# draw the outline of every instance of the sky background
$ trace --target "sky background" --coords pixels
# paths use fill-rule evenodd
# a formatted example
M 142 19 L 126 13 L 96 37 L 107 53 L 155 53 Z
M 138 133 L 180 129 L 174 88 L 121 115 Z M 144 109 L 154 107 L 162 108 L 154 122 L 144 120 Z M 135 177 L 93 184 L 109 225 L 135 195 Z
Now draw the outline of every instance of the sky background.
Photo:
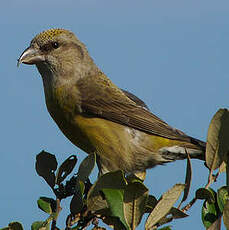
M 188 1 L 178 0 L 142 1 L 133 0 L 117 1 L 97 0 L 68 0 L 64 1 L 44 0 L 35 1 L 27 0 L 9 0 L 1 1 L 0 12 L 0 39 L 1 53 L 0 74 L 1 78 L 0 91 L 1 108 L 0 131 L 0 177 L 1 181 L 0 200 L 0 227 L 6 226 L 8 222 L 17 220 L 23 223 L 25 229 L 30 229 L 30 225 L 33 221 L 42 220 L 46 217 L 36 206 L 36 200 L 41 196 L 52 196 L 50 189 L 42 179 L 36 175 L 34 167 L 36 155 L 43 149 L 56 155 L 59 163 L 72 154 L 76 154 L 80 162 L 87 155 L 71 144 L 58 129 L 46 110 L 42 83 L 38 72 L 34 66 L 21 65 L 20 69 L 16 67 L 16 62 L 21 53 L 29 44 L 32 38 L 38 33 L 49 28 L 58 27 L 72 30 L 87 46 L 91 55 L 100 68 L 120 87 L 129 90 L 144 100 L 153 112 L 171 125 L 199 139 L 206 140 L 208 125 L 215 112 L 222 107 L 228 107 L 229 97 L 228 93 L 229 79 L 229 43 L 229 1 L 197 0 Z M 146 181 L 151 193 L 158 197 L 176 183 L 184 182 L 186 161 L 181 161 L 149 170 Z M 198 201 L 190 211 L 190 217 L 173 222 L 174 229 L 204 229 L 201 222 L 200 213 L 202 202 Z M 206 184 L 208 172 L 204 167 L 202 162 L 193 161 L 193 176 L 190 200 L 196 189 Z M 224 184 L 225 177 L 221 176 L 216 184 L 217 188 Z M 64 220 L 60 218 L 60 227 Z M 63 217 L 67 211 L 63 211 Z M 95 179 L 96 170 L 93 174 Z

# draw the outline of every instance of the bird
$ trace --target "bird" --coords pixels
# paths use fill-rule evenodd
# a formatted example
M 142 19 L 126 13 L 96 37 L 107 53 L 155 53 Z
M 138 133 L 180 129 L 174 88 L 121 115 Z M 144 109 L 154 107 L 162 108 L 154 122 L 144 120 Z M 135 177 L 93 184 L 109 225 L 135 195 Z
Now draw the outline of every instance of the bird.
M 32 40 L 28 48 L 23 51 L 18 60 L 18 67 L 21 63 L 36 66 L 42 78 L 47 109 L 51 116 L 65 136 L 76 146 L 89 154 L 96 154 L 96 159 L 100 174 L 120 170 L 126 173 L 144 172 L 147 169 L 170 162 L 178 160 L 186 159 L 188 154 L 191 158 L 204 160 L 205 154 L 206 143 L 202 141 L 187 135 L 183 132 L 169 125 L 157 116 L 152 113 L 143 101 L 133 94 L 116 86 L 96 64 L 89 54 L 85 45 L 69 30 L 58 28 L 51 28 L 36 35 Z

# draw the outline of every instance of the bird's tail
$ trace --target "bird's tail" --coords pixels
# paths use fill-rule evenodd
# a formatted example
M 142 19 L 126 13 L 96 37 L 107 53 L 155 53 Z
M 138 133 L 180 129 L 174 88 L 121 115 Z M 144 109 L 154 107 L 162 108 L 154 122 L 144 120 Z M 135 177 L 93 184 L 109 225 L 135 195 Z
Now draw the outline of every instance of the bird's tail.
M 161 149 L 161 154 L 164 159 L 169 162 L 177 160 L 182 160 L 187 158 L 187 154 L 189 154 L 190 157 L 196 159 L 205 160 L 205 157 L 206 143 L 200 140 L 190 137 L 190 142 L 183 145 L 167 147 Z

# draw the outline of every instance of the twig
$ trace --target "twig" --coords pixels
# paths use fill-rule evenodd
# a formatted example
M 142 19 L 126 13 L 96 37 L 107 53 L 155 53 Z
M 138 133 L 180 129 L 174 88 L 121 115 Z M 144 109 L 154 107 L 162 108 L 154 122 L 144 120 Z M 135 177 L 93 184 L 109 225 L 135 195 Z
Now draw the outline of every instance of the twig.
M 209 173 L 208 182 L 205 187 L 207 189 L 212 183 L 213 182 L 214 182 L 213 174 L 213 170 L 211 169 Z
M 181 211 L 186 212 L 191 208 L 196 201 L 197 199 L 195 196 L 188 204 L 181 209 Z
M 56 221 L 58 217 L 60 212 L 62 209 L 60 205 L 60 200 L 58 197 L 56 200 L 56 209 L 55 216 L 52 221 L 51 228 L 51 230 L 56 230 L 57 229 L 56 226 Z

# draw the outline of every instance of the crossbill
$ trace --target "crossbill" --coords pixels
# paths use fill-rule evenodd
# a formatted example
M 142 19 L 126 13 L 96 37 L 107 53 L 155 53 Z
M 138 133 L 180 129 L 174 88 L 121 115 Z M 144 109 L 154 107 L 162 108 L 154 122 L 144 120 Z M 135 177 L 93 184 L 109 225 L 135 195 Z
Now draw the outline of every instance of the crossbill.
M 47 108 L 51 116 L 65 136 L 75 145 L 84 151 L 89 154 L 96 153 L 98 166 L 101 173 L 117 170 L 122 170 L 127 173 L 141 172 L 160 164 L 186 158 L 188 153 L 193 158 L 204 159 L 205 143 L 197 139 L 193 138 L 178 130 L 170 126 L 152 113 L 148 109 L 144 102 L 134 95 L 117 87 L 98 67 L 90 56 L 85 45 L 70 31 L 63 29 L 49 29 L 35 36 L 31 42 L 29 47 L 23 52 L 18 60 L 18 64 L 22 63 L 31 65 L 35 64 L 42 78 L 44 89 Z

